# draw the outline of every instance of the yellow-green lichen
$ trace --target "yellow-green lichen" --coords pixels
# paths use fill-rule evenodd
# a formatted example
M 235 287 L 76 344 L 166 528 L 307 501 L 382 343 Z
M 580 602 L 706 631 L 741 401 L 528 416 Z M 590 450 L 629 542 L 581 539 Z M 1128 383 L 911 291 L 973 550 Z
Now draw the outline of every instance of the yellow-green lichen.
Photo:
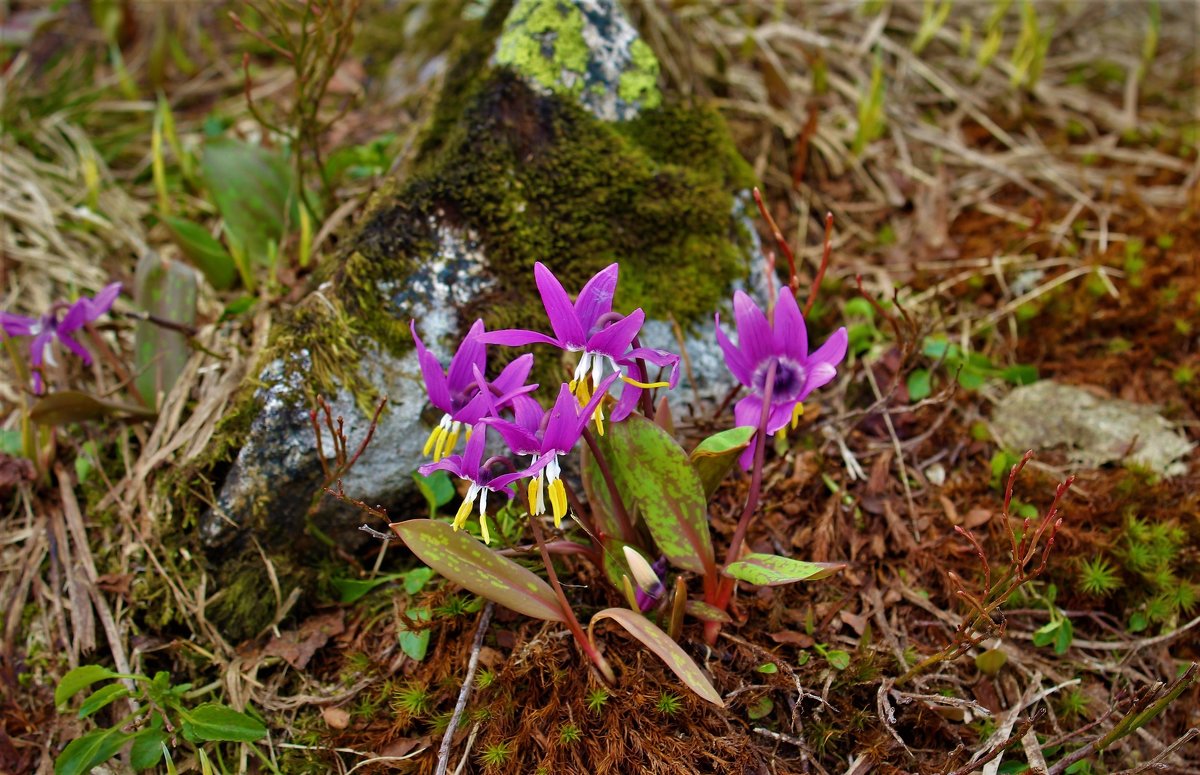
M 547 89 L 572 96 L 582 93 L 590 53 L 583 35 L 584 19 L 582 11 L 572 3 L 555 0 L 521 0 L 515 4 L 506 21 L 497 46 L 496 60 L 499 65 L 508 66 Z
M 658 88 L 659 64 L 650 47 L 638 37 L 631 45 L 632 68 L 622 73 L 619 79 L 618 96 L 626 102 L 640 104 L 644 110 L 658 107 L 662 102 L 662 95 Z

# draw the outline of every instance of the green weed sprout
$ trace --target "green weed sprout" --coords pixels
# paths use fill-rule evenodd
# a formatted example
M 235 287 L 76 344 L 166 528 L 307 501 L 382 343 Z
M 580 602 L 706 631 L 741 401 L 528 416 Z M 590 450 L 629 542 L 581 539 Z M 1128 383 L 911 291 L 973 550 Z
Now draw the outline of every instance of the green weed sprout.
M 210 702 L 191 707 L 186 698 L 192 684 L 173 685 L 167 672 L 158 672 L 152 679 L 140 674 L 119 674 L 99 665 L 84 665 L 70 671 L 63 677 L 55 691 L 55 704 L 62 707 L 77 694 L 99 683 L 105 684 L 84 697 L 77 712 L 78 718 L 89 718 L 106 707 L 124 705 L 129 711 L 114 726 L 94 729 L 71 741 L 57 757 L 54 764 L 55 775 L 84 775 L 113 757 L 130 744 L 130 764 L 137 772 L 153 768 L 165 759 L 168 770 L 174 771 L 172 752 L 181 742 L 198 756 L 207 758 L 202 745 L 211 742 L 233 742 L 252 743 L 265 737 L 267 729 L 258 719 L 220 703 Z

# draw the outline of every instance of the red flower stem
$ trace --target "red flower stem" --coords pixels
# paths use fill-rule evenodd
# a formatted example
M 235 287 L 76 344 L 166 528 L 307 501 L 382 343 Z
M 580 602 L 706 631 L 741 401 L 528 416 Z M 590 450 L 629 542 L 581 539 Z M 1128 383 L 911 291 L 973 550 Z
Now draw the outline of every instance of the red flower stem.
M 615 684 L 615 676 L 607 662 L 591 643 L 575 615 L 560 584 L 544 539 L 540 523 L 536 517 L 531 514 L 529 522 L 552 588 L 556 595 L 567 626 L 581 649 L 593 663 L 604 679 L 611 685 Z M 525 502 L 527 513 L 529 503 Z
M 831 257 L 832 247 L 833 212 L 826 212 L 825 229 L 822 259 L 817 273 L 811 287 L 809 298 L 803 311 L 803 317 L 807 317 L 819 294 L 821 283 L 825 274 Z
M 762 409 L 755 439 L 756 444 L 750 489 L 744 509 L 729 545 L 724 564 L 727 566 L 738 559 L 752 517 L 756 509 L 760 497 L 765 454 L 768 421 L 770 414 L 773 389 L 777 367 L 777 361 L 773 359 L 769 365 L 766 373 L 762 401 Z M 717 586 L 715 599 L 708 601 L 724 612 L 728 606 L 733 590 L 734 580 L 722 575 Z M 721 628 L 721 622 L 705 622 L 705 637 L 710 646 L 714 644 Z
M 655 416 L 653 401 L 648 390 L 642 389 L 639 397 L 640 405 L 643 415 L 653 421 Z M 642 382 L 650 382 L 650 375 L 645 360 L 637 357 L 636 361 L 642 373 Z M 632 341 L 633 348 L 641 348 L 640 339 L 635 335 Z M 628 384 L 625 389 L 629 389 Z
M 636 535 L 607 461 L 590 430 L 585 427 L 581 433 L 600 470 L 607 487 L 615 514 L 622 533 L 622 540 L 628 543 L 636 543 Z

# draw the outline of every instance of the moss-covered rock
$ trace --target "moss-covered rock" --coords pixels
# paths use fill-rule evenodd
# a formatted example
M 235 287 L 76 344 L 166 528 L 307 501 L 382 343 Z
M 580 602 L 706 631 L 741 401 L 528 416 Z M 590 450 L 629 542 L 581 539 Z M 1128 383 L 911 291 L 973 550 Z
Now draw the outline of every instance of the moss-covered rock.
M 266 358 L 213 443 L 213 452 L 185 489 L 192 495 L 197 481 L 213 483 L 208 509 L 195 509 L 219 586 L 266 590 L 265 568 L 250 537 L 289 572 L 283 585 L 310 587 L 323 542 L 354 542 L 362 516 L 328 501 L 311 510 L 322 474 L 308 412 L 316 395 L 327 396 L 344 419 L 352 448 L 366 432 L 375 400 L 388 395 L 389 406 L 369 448 L 345 480 L 347 494 L 374 503 L 402 504 L 427 433 L 426 400 L 407 326 L 415 319 L 427 344 L 443 357 L 477 316 L 490 327 L 547 327 L 530 271 L 537 260 L 550 265 L 570 290 L 614 260 L 622 265 L 616 308 L 645 307 L 649 318 L 675 319 L 686 328 L 706 322 L 748 272 L 749 234 L 742 225 L 734 194 L 752 182 L 749 169 L 734 148 L 720 118 L 713 109 L 664 100 L 656 88 L 657 63 L 612 0 L 519 0 L 510 11 L 500 2 L 468 37 L 408 177 L 383 188 L 371 202 L 363 224 L 308 298 L 276 326 Z M 236 636 L 251 634 L 264 624 L 232 603 L 208 616 Z M 543 382 L 562 378 L 558 354 L 546 353 L 538 368 Z M 674 345 L 668 324 L 646 329 L 650 345 Z

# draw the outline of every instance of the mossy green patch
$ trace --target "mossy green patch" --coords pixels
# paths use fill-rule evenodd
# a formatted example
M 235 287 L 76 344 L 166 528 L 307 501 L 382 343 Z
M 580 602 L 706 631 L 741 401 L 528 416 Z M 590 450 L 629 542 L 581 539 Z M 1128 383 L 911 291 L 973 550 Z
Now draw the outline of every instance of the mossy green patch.
M 516 4 L 505 23 L 496 51 L 496 61 L 501 65 L 510 67 L 544 87 L 556 92 L 573 96 L 581 94 L 584 87 L 584 77 L 590 56 L 589 49 L 583 35 L 584 19 L 582 11 L 574 4 L 557 0 L 526 0 Z

